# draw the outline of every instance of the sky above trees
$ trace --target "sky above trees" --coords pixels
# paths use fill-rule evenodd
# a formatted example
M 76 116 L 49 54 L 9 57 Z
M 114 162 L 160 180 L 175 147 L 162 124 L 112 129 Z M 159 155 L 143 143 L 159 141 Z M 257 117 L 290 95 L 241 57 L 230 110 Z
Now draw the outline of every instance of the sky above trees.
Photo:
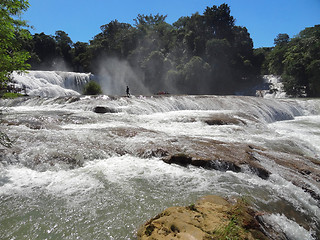
M 219 5 L 226 2 L 231 7 L 231 14 L 236 20 L 236 25 L 246 27 L 253 40 L 255 48 L 262 47 L 270 47 L 274 45 L 274 38 L 280 33 L 286 33 L 291 37 L 293 37 L 306 27 L 311 27 L 320 23 L 320 0 L 258 0 L 210 0 L 164 0 L 160 1 L 138 0 L 134 1 L 130 0 L 124 0 L 120 1 L 114 0 L 93 0 L 89 1 L 85 0 L 28 0 L 31 6 L 28 10 L 22 17 L 35 29 L 31 30 L 31 34 L 43 32 L 52 36 L 58 30 L 62 30 L 68 33 L 73 42 L 87 42 L 100 32 L 100 26 L 108 23 L 116 19 L 120 22 L 134 24 L 133 20 L 140 14 L 158 14 L 167 15 L 166 21 L 171 24 L 184 16 L 190 16 L 194 13 L 198 12 L 202 14 L 207 6 Z

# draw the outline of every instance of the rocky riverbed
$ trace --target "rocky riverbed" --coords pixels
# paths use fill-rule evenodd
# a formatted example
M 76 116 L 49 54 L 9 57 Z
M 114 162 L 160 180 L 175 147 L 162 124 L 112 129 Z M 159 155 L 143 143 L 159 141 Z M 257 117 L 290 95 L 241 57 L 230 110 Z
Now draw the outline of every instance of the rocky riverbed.
M 103 96 L 93 97 L 76 96 L 72 97 L 46 98 L 34 97 L 0 101 L 3 109 L 1 129 L 4 145 L 0 149 L 0 207 L 1 213 L 0 238 L 49 238 L 53 236 L 57 239 L 136 239 L 138 227 L 167 208 L 182 209 L 189 217 L 204 216 L 206 211 L 197 201 L 200 197 L 212 194 L 223 197 L 226 205 L 221 206 L 216 203 L 206 203 L 211 209 L 228 208 L 230 213 L 235 203 L 230 199 L 245 199 L 254 213 L 250 215 L 259 223 L 261 233 L 269 237 L 263 229 L 273 229 L 287 238 L 297 240 L 315 240 L 319 234 L 320 149 L 318 144 L 320 135 L 319 100 L 272 100 L 256 98 L 231 96 L 193 96 L 133 97 L 129 98 Z M 241 221 L 235 221 L 225 211 L 221 227 L 214 226 L 204 231 L 212 233 Z M 183 227 L 165 226 L 173 234 L 182 234 Z M 239 224 L 237 228 L 247 230 L 248 226 Z M 240 212 L 246 215 L 247 209 Z M 251 237 L 238 233 L 244 237 Z

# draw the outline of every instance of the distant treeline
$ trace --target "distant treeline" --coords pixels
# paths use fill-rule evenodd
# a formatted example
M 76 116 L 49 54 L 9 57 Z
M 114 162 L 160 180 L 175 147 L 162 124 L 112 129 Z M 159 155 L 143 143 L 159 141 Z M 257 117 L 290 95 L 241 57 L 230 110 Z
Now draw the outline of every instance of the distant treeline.
M 265 48 L 255 49 L 255 55 L 260 56 L 262 64 L 261 69 L 262 73 L 269 74 L 281 75 L 284 82 L 284 88 L 288 95 L 295 96 L 320 97 L 320 25 L 316 25 L 313 27 L 306 28 L 293 38 L 289 38 L 288 34 L 280 34 L 274 39 L 275 48 Z
M 116 20 L 100 27 L 101 31 L 89 43 L 81 42 L 73 43 L 68 34 L 63 31 L 57 31 L 54 37 L 43 33 L 33 35 L 30 40 L 23 39 L 23 48 L 31 53 L 30 62 L 32 69 L 51 70 L 63 70 L 98 73 L 102 62 L 109 58 L 127 62 L 136 74 L 140 77 L 143 84 L 153 92 L 164 91 L 170 91 L 169 86 L 181 93 L 190 94 L 232 94 L 246 90 L 260 83 L 262 74 L 273 74 L 282 75 L 285 82 L 285 86 L 288 93 L 295 96 L 306 94 L 310 96 L 320 96 L 320 60 L 319 25 L 312 28 L 307 28 L 294 38 L 290 39 L 287 34 L 279 34 L 275 40 L 275 48 L 267 48 L 253 49 L 253 42 L 246 28 L 235 25 L 235 20 L 230 14 L 230 8 L 226 3 L 219 6 L 207 7 L 202 14 L 196 13 L 189 17 L 182 17 L 172 24 L 166 22 L 166 16 L 160 15 L 138 15 L 133 26 L 127 23 L 121 23 Z

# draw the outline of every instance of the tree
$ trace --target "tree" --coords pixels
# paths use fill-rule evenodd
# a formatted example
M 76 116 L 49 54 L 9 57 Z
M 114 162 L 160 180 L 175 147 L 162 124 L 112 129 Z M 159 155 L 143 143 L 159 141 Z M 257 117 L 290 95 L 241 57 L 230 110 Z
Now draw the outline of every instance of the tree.
M 160 14 L 155 15 L 149 14 L 151 15 L 138 14 L 138 16 L 135 20 L 134 18 L 135 25 L 138 29 L 144 31 L 148 29 L 152 28 L 164 22 L 167 16 L 168 15 L 158 15 Z
M 276 46 L 279 45 L 284 45 L 288 43 L 290 38 L 289 39 L 289 35 L 287 34 L 278 34 L 276 38 L 274 39 L 274 43 Z
M 284 56 L 286 52 L 287 48 L 287 45 L 284 46 L 278 45 L 267 55 L 268 70 L 270 74 L 280 75 L 282 74 L 284 69 L 284 65 L 283 62 L 285 57 Z
M 226 38 L 227 40 L 231 40 L 232 38 L 232 29 L 234 25 L 235 20 L 230 14 L 230 8 L 227 4 L 223 4 L 218 7 L 216 6 L 211 7 L 207 7 L 204 13 L 204 21 L 206 26 L 207 34 L 215 38 L 221 39 Z
M 84 90 L 84 95 L 97 95 L 102 94 L 102 90 L 100 85 L 97 83 L 93 81 L 91 81 L 85 85 Z
M 166 22 L 166 15 L 143 15 L 139 14 L 132 25 L 114 20 L 100 27 L 101 32 L 94 37 L 89 44 L 77 42 L 73 44 L 67 33 L 58 30 L 55 36 L 48 36 L 43 33 L 34 35 L 32 41 L 23 44 L 27 50 L 31 50 L 31 60 L 32 68 L 51 70 L 56 66 L 56 59 L 60 59 L 72 66 L 74 71 L 82 71 L 99 73 L 101 65 L 110 59 L 118 59 L 127 63 L 133 71 L 147 86 L 153 92 L 165 89 L 171 92 L 173 91 L 168 87 L 177 85 L 177 89 L 184 93 L 223 94 L 233 94 L 239 86 L 243 88 L 249 85 L 254 85 L 252 79 L 256 80 L 260 73 L 259 68 L 267 54 L 254 54 L 252 40 L 248 31 L 245 27 L 235 26 L 235 20 L 231 15 L 230 7 L 226 3 L 219 6 L 207 7 L 203 13 L 195 13 L 187 17 L 182 17 L 176 22 L 171 25 Z M 280 53 L 280 57 L 269 54 L 273 62 L 270 66 L 275 68 L 281 66 L 281 70 L 275 69 L 277 73 L 283 70 L 284 51 Z M 309 73 L 314 75 L 315 69 L 310 67 Z M 285 37 L 279 37 L 279 42 L 284 42 Z M 278 48 L 283 49 L 280 43 Z
M 70 68 L 72 64 L 72 58 L 71 51 L 73 44 L 72 40 L 71 39 L 68 35 L 68 34 L 63 31 L 60 30 L 55 32 L 55 39 L 57 48 L 56 50 L 58 55 L 64 62 L 68 68 Z
M 92 57 L 89 51 L 89 44 L 84 42 L 76 42 L 73 46 L 72 52 L 73 60 L 72 58 L 73 62 L 74 71 L 85 72 L 90 72 L 90 64 Z
M 57 56 L 58 56 L 57 51 L 57 45 L 55 40 L 53 36 L 47 35 L 42 32 L 43 33 L 33 35 L 32 42 L 33 42 L 33 46 L 32 53 L 33 53 L 38 57 L 39 61 L 39 63 L 31 63 L 33 69 L 37 69 L 52 70 L 54 65 L 54 61 Z
M 316 60 L 313 60 L 308 66 L 306 70 L 307 70 L 307 72 L 309 79 L 310 94 L 308 94 L 312 97 L 319 97 L 320 95 L 320 59 Z
M 198 56 L 195 56 L 190 59 L 190 61 L 185 65 L 184 69 L 185 79 L 181 85 L 180 88 L 181 88 L 186 92 L 184 93 L 193 94 L 203 94 L 207 93 L 208 85 L 211 83 L 206 83 L 207 80 L 210 75 L 211 69 L 209 64 L 205 62 L 202 58 Z
M 0 5 L 0 17 L 1 21 L 0 28 L 0 87 L 4 86 L 10 79 L 11 73 L 15 70 L 27 70 L 30 66 L 26 62 L 30 56 L 28 52 L 21 50 L 21 44 L 18 40 L 17 36 L 18 34 L 20 39 L 26 39 L 30 38 L 30 34 L 25 28 L 27 25 L 25 21 L 19 20 L 16 17 L 23 11 L 27 10 L 29 4 L 27 0 L 1 0 Z
M 278 34 L 274 41 L 276 46 L 273 49 L 266 57 L 266 65 L 268 65 L 269 73 L 274 74 L 281 75 L 284 83 L 284 88 L 288 95 L 295 96 L 299 96 L 320 97 L 320 80 L 319 76 L 320 58 L 320 25 L 316 25 L 313 27 L 306 28 L 295 37 L 290 40 L 288 34 Z
M 145 84 L 150 87 L 151 91 L 156 92 L 160 90 L 161 90 L 162 86 L 163 79 L 165 71 L 164 70 L 165 63 L 165 59 L 164 55 L 160 52 L 159 51 L 155 51 L 150 53 L 150 54 L 145 60 L 142 64 L 143 69 L 145 73 Z

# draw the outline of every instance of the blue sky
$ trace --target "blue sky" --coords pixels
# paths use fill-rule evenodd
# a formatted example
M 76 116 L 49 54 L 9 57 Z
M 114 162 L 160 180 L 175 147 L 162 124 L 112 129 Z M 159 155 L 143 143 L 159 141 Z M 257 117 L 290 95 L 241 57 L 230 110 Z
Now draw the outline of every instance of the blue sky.
M 269 47 L 273 46 L 273 39 L 280 33 L 286 33 L 293 37 L 306 27 L 311 27 L 320 23 L 320 0 L 227 0 L 223 1 L 219 0 L 153 0 L 86 0 L 28 0 L 31 6 L 22 17 L 25 20 L 34 27 L 31 34 L 44 32 L 45 34 L 52 35 L 58 30 L 62 30 L 68 33 L 73 42 L 81 41 L 87 42 L 100 32 L 100 26 L 106 24 L 115 19 L 121 22 L 133 24 L 138 14 L 158 14 L 167 15 L 166 21 L 171 24 L 177 20 L 182 16 L 190 16 L 197 11 L 202 14 L 207 6 L 219 5 L 226 2 L 231 8 L 231 14 L 236 20 L 236 25 L 247 27 L 256 48 L 261 47 Z

